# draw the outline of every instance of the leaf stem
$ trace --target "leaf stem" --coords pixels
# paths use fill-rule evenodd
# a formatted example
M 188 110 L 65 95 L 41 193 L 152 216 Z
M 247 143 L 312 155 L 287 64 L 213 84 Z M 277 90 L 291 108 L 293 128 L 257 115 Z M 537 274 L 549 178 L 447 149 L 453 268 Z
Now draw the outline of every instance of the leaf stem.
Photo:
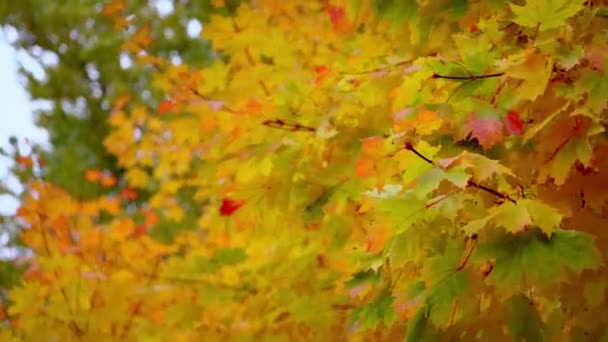
M 461 271 L 467 264 L 471 257 L 473 252 L 475 249 L 477 241 L 477 235 L 475 234 L 471 237 L 472 241 L 471 247 L 467 250 L 467 251 L 463 259 L 460 264 L 456 269 L 457 271 Z
M 453 303 L 451 312 L 449 324 L 448 326 L 451 327 L 454 323 L 456 313 L 457 305 L 457 299 L 455 299 Z

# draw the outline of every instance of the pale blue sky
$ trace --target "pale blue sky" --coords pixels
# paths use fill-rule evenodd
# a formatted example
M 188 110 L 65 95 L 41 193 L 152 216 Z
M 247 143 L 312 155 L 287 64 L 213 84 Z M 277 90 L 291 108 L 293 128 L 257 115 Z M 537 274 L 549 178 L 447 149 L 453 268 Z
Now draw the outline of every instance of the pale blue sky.
M 22 83 L 18 74 L 19 63 L 25 63 L 26 67 L 34 68 L 38 67 L 23 53 L 19 53 L 12 48 L 7 41 L 7 36 L 0 28 L 0 146 L 6 149 L 10 146 L 8 142 L 9 136 L 13 135 L 18 138 L 21 146 L 27 152 L 27 145 L 23 143 L 26 138 L 31 141 L 44 144 L 48 143 L 47 133 L 43 130 L 35 127 L 32 111 L 34 107 L 30 100 L 29 96 Z M 10 177 L 8 171 L 11 161 L 6 158 L 0 156 L 0 179 L 14 189 L 20 189 L 19 183 Z M 15 200 L 5 195 L 0 195 L 0 215 L 13 215 L 18 204 Z

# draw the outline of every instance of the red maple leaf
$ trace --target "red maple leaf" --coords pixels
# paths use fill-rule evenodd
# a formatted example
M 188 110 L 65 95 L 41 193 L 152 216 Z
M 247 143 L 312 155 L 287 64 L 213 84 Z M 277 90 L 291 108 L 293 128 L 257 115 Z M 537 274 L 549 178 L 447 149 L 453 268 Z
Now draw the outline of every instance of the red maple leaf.
M 519 135 L 523 134 L 523 125 L 521 121 L 520 120 L 518 112 L 511 110 L 504 119 L 503 122 L 504 120 L 505 127 L 508 133 L 512 135 Z
M 502 141 L 503 137 L 502 133 L 503 123 L 496 118 L 482 118 L 474 114 L 466 123 L 466 129 L 470 132 L 472 137 L 477 139 L 479 143 L 484 149 L 488 149 L 492 147 L 497 143 Z
M 314 83 L 317 84 L 321 83 L 331 71 L 331 69 L 329 66 L 321 65 L 315 67 L 315 71 L 316 77 L 315 75 Z
M 158 110 L 159 114 L 164 114 L 168 112 L 174 107 L 175 103 L 169 100 L 162 100 L 159 105 Z
M 123 199 L 130 200 L 134 200 L 136 199 L 138 195 L 136 191 L 133 188 L 129 187 L 125 187 L 127 188 L 122 189 L 120 193 L 120 195 Z
M 139 237 L 147 233 L 148 229 L 145 224 L 138 224 L 135 228 L 133 232 L 133 236 L 138 237 Z
M 223 200 L 222 198 L 222 204 L 219 210 L 221 216 L 230 216 L 243 205 L 244 205 L 245 201 L 239 201 L 228 198 L 224 198 Z
M 332 6 L 327 9 L 327 12 L 333 25 L 336 26 L 340 25 L 341 21 L 343 20 L 345 16 L 345 12 L 343 7 Z
M 326 6 L 325 10 L 331 22 L 334 32 L 339 33 L 346 33 L 353 27 L 346 16 L 346 13 L 344 7 L 338 6 L 328 6 L 325 0 Z

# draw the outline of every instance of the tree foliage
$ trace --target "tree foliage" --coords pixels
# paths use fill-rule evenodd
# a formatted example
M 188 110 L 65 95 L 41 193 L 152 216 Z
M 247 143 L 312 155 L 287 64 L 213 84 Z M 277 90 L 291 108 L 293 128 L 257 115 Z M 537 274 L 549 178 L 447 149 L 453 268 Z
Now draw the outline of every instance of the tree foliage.
M 75 196 L 88 198 L 96 196 L 105 189 L 85 181 L 85 170 L 89 168 L 107 169 L 113 172 L 120 172 L 114 157 L 104 147 L 102 141 L 109 131 L 106 118 L 114 100 L 126 95 L 139 94 L 134 100 L 144 102 L 156 101 L 161 95 L 148 86 L 150 73 L 137 65 L 124 53 L 122 48 L 129 31 L 116 29 L 116 25 L 126 28 L 126 23 L 116 23 L 109 17 L 99 15 L 105 1 L 93 0 L 80 1 L 72 0 L 57 2 L 27 0 L 23 1 L 7 1 L 0 4 L 0 24 L 5 25 L 12 34 L 13 44 L 15 48 L 28 54 L 36 65 L 22 65 L 20 71 L 26 80 L 27 89 L 35 103 L 43 103 L 37 110 L 37 124 L 49 132 L 51 150 L 36 150 L 46 162 L 41 177 L 62 187 Z M 133 30 L 136 25 L 146 25 L 150 32 L 162 38 L 156 41 L 150 52 L 168 59 L 181 60 L 193 66 L 202 66 L 210 61 L 210 48 L 206 41 L 191 38 L 187 33 L 188 23 L 205 20 L 214 9 L 207 0 L 194 3 L 175 2 L 170 12 L 158 11 L 158 1 L 129 1 L 124 10 L 137 14 L 129 20 Z
M 0 22 L 3 26 L 7 37 L 20 54 L 27 55 L 29 59 L 21 65 L 20 73 L 36 108 L 36 124 L 47 131 L 50 137 L 48 147 L 29 143 L 25 150 L 18 139 L 11 137 L 9 149 L 0 151 L 0 157 L 15 160 L 9 174 L 24 185 L 31 177 L 39 177 L 64 189 L 77 198 L 92 198 L 111 192 L 113 188 L 87 181 L 85 170 L 93 168 L 110 172 L 119 178 L 122 172 L 115 159 L 103 146 L 103 140 L 110 130 L 106 118 L 115 100 L 132 93 L 141 94 L 131 100 L 146 103 L 160 101 L 163 95 L 147 86 L 151 72 L 137 65 L 122 47 L 130 31 L 115 28 L 124 27 L 125 23 L 115 23 L 111 17 L 99 15 L 106 1 L 90 0 L 71 0 L 56 2 L 26 0 L 22 1 L 5 1 L 0 4 Z M 207 1 L 173 3 L 170 11 L 158 1 L 130 1 L 126 10 L 137 14 L 130 19 L 131 31 L 138 25 L 148 24 L 150 33 L 160 37 L 151 49 L 152 53 L 177 61 L 181 60 L 193 66 L 207 65 L 211 59 L 211 51 L 208 43 L 188 33 L 188 26 L 208 19 L 210 13 L 227 12 L 233 8 L 215 8 Z M 15 222 L 9 217 L 0 217 L 2 240 L 0 249 L 22 247 L 21 243 L 15 233 Z M 0 298 L 4 298 L 4 290 L 16 280 L 21 267 L 3 262 L 0 272 Z M 0 194 L 19 198 L 22 194 L 6 184 L 0 182 Z M 7 113 L 7 118 L 17 113 Z M 3 253 L 2 259 L 6 258 L 8 253 Z M 10 236 L 6 244 L 3 239 Z
M 606 71 L 607 43 L 605 9 L 598 1 L 308 1 L 259 0 L 210 17 L 201 34 L 218 56 L 208 65 L 173 62 L 153 49 L 164 40 L 147 29 L 152 23 L 130 23 L 125 0 L 107 3 L 100 15 L 133 33 L 122 46 L 140 68 L 150 73 L 140 86 L 164 98 L 154 103 L 136 92 L 116 99 L 107 119 L 109 130 L 102 143 L 122 171 L 87 169 L 86 180 L 111 189 L 100 197 L 80 199 L 52 182 L 32 181 L 17 216 L 24 222 L 20 237 L 34 253 L 20 285 L 12 289 L 4 317 L 11 327 L 1 337 L 28 340 L 246 340 L 253 339 L 302 340 L 597 340 L 607 338 L 606 290 L 607 210 Z M 225 1 L 212 2 L 221 9 Z

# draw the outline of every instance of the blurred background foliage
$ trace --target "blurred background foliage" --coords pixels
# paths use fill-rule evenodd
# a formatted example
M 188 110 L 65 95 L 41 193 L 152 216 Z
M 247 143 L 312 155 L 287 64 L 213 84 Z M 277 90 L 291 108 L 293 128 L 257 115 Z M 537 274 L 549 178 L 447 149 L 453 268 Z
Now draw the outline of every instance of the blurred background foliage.
M 9 173 L 24 185 L 33 177 L 58 185 L 77 198 L 84 199 L 98 196 L 117 189 L 86 181 L 85 170 L 94 168 L 109 171 L 120 180 L 122 172 L 115 160 L 104 148 L 103 140 L 108 131 L 107 120 L 115 100 L 125 95 L 131 96 L 130 103 L 144 105 L 154 111 L 163 95 L 145 88 L 154 70 L 137 65 L 123 48 L 123 44 L 141 27 L 149 26 L 153 42 L 147 49 L 153 54 L 170 60 L 175 64 L 185 63 L 195 67 L 210 63 L 215 57 L 208 42 L 200 39 L 200 32 L 209 16 L 224 11 L 235 11 L 239 1 L 226 1 L 226 7 L 219 10 L 213 6 L 213 0 L 125 0 L 129 23 L 125 28 L 116 27 L 114 18 L 100 15 L 108 1 L 94 0 L 21 0 L 17 1 L 0 1 L 0 25 L 10 44 L 21 53 L 26 53 L 36 66 L 22 64 L 19 71 L 32 102 L 36 104 L 35 124 L 48 132 L 49 147 L 31 145 L 33 159 L 23 161 L 16 138 L 10 137 L 10 151 L 0 150 L 4 157 L 12 158 L 15 162 Z M 18 281 L 23 268 L 15 263 L 16 258 L 27 252 L 20 248 L 18 237 L 18 224 L 10 217 L 0 217 L 0 262 L 0 306 L 4 298 L 4 291 Z M 23 195 L 0 183 L 0 192 L 19 198 Z M 145 194 L 140 194 L 140 199 L 145 199 Z M 23 165 L 34 161 L 34 165 Z

